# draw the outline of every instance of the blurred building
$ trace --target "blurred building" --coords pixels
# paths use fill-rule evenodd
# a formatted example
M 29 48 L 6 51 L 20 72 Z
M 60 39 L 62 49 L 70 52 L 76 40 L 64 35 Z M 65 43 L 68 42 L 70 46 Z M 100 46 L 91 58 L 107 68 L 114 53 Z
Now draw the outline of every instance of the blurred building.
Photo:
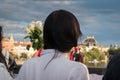
M 9 52 L 13 52 L 14 48 L 14 39 L 12 35 L 8 38 L 5 38 L 5 36 L 2 40 L 2 47 L 9 51 Z
M 12 34 L 9 38 L 3 38 L 2 43 L 2 47 L 9 51 L 10 53 L 18 55 L 21 55 L 21 53 L 25 53 L 29 56 L 35 53 L 36 51 L 32 48 L 32 44 L 30 42 L 26 41 L 20 42 L 14 41 L 14 38 Z M 26 48 L 27 45 L 31 46 L 30 47 L 30 48 L 28 51 Z
M 79 44 L 83 47 L 85 47 L 86 51 L 88 51 L 94 48 L 97 48 L 103 52 L 107 52 L 109 49 L 109 47 L 107 46 L 103 46 L 99 45 L 97 41 L 94 36 L 89 36 L 84 40 L 83 39 L 82 44 Z

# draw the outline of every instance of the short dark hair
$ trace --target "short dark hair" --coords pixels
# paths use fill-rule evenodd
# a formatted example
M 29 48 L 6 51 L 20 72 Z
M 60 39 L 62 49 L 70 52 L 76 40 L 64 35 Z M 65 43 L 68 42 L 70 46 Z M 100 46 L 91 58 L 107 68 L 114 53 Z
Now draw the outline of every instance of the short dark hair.
M 2 39 L 2 26 L 0 26 L 0 51 L 2 51 L 2 41 L 1 43 Z
M 0 26 L 0 62 L 4 64 L 5 64 L 5 65 L 8 71 L 8 69 L 7 64 L 5 58 L 2 53 L 2 37 L 3 39 L 2 32 L 2 26 Z
M 80 29 L 79 23 L 77 19 L 72 13 L 65 10 L 58 10 L 54 11 L 50 14 L 48 16 L 45 21 L 43 31 L 44 47 L 44 49 L 54 49 L 64 52 L 69 51 L 72 47 L 76 47 L 77 46 L 78 38 L 81 37 L 82 33 Z
M 103 80 L 120 80 L 120 54 L 116 54 L 118 55 L 114 55 L 111 60 L 110 60 L 108 64 L 104 75 L 102 79 Z

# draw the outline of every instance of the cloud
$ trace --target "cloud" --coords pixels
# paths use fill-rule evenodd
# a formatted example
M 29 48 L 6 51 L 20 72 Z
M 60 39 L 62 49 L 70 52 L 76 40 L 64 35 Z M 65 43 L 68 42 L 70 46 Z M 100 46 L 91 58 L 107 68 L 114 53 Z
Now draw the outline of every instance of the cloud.
M 12 33 L 14 37 L 15 35 L 15 39 L 18 40 L 20 39 L 21 41 L 25 35 L 27 35 L 25 32 L 25 28 L 27 25 L 27 24 L 23 22 L 19 22 L 15 21 L 17 22 L 13 21 L 15 22 L 8 20 L 0 19 L 0 24 L 3 28 L 3 34 L 5 37 L 9 37 Z
M 107 11 L 112 10 L 113 12 L 113 10 L 119 12 L 120 12 L 120 11 L 118 11 L 119 9 L 119 5 L 120 1 L 118 0 L 85 0 L 83 4 L 82 5 L 83 7 L 89 10 L 98 11 Z
M 10 33 L 4 33 L 4 36 L 8 38 L 12 35 L 15 41 L 23 41 L 25 36 L 28 34 L 22 33 L 14 33 L 16 34 Z
M 19 21 L 23 21 L 30 22 L 31 20 L 38 19 L 37 17 L 42 15 L 45 13 L 42 13 L 42 11 L 35 9 L 40 7 L 38 6 L 40 5 L 37 5 L 33 2 L 28 2 L 24 1 L 24 2 L 19 1 L 15 2 L 17 1 L 13 2 L 6 2 L 0 3 L 0 11 L 1 9 L 0 16 L 1 18 L 5 18 L 16 21 L 16 20 Z M 37 7 L 34 7 L 35 4 Z
M 118 37 L 112 35 L 120 35 L 120 22 L 120 10 L 119 5 L 120 1 L 118 0 L 97 0 L 78 0 L 74 1 L 68 0 L 63 1 L 55 0 L 44 0 L 46 1 L 40 0 L 42 1 L 34 0 L 22 0 L 18 1 L 14 0 L 1 0 L 0 3 L 0 25 L 3 25 L 4 27 L 4 31 L 6 34 L 15 33 L 14 36 L 18 38 L 16 39 L 23 39 L 23 37 L 26 33 L 25 34 L 24 30 L 28 23 L 29 23 L 32 21 L 40 20 L 44 22 L 45 18 L 53 11 L 57 9 L 64 9 L 69 11 L 73 13 L 77 18 L 80 22 L 81 28 L 84 35 L 87 36 L 87 35 L 91 36 L 95 35 L 95 36 L 102 40 L 100 41 L 107 39 L 105 40 L 113 38 L 113 41 L 117 41 L 120 40 Z M 112 41 L 108 41 L 106 42 L 110 42 Z M 108 37 L 105 37 L 106 36 Z
M 55 0 L 57 1 L 52 1 L 53 4 L 62 5 L 66 5 L 67 6 L 72 4 L 72 1 L 59 1 Z
M 16 27 L 20 28 L 24 28 L 26 25 L 26 23 L 17 21 L 6 20 L 4 19 L 0 19 L 0 25 L 7 28 L 16 28 Z

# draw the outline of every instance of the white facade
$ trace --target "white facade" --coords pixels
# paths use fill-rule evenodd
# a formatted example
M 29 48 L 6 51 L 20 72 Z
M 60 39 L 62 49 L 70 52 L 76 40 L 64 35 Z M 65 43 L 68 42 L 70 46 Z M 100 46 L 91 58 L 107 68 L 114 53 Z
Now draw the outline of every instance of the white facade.
M 31 46 L 29 50 L 26 49 L 26 46 L 18 45 L 20 46 L 15 46 L 14 49 L 18 55 L 19 56 L 22 54 L 20 53 L 25 53 L 29 56 L 34 54 L 36 51 L 37 50 L 34 50 Z

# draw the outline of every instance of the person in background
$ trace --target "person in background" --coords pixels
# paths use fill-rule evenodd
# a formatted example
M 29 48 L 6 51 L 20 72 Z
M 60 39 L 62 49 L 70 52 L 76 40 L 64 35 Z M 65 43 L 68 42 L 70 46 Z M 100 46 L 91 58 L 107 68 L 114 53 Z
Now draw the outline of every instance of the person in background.
M 8 73 L 8 68 L 6 60 L 2 53 L 2 27 L 0 25 L 0 80 L 14 80 L 10 75 L 9 71 Z
M 10 66 L 9 63 L 9 57 L 10 55 L 8 51 L 3 47 L 2 48 L 2 53 L 5 58 L 8 68 Z M 3 44 L 2 43 L 2 45 L 3 45 Z
M 85 56 L 83 52 L 82 53 L 79 47 L 77 47 L 77 52 L 79 55 L 78 60 L 82 63 L 85 63 Z M 81 60 L 79 60 L 79 59 L 80 59 Z
M 45 21 L 43 29 L 44 48 L 41 53 L 40 57 L 36 57 L 28 60 L 24 62 L 24 63 L 21 68 L 16 79 L 17 80 L 89 80 L 89 73 L 87 68 L 86 65 L 83 64 L 78 62 L 72 61 L 66 58 L 66 54 L 69 53 L 72 48 L 77 46 L 78 38 L 82 36 L 82 33 L 80 29 L 79 23 L 77 19 L 71 12 L 64 10 L 56 10 L 49 14 Z
M 14 72 L 18 68 L 18 65 L 16 63 L 15 59 L 14 59 L 13 55 L 5 47 L 2 39 L 2 53 L 6 61 L 7 66 L 8 70 L 11 76 L 14 78 L 15 78 L 15 73 Z M 3 36 L 3 35 L 2 35 Z M 3 38 L 4 38 L 4 37 Z
M 85 55 L 81 52 L 79 47 L 75 47 L 70 53 L 70 60 L 77 61 L 78 62 L 85 63 L 84 56 Z
M 118 54 L 116 55 L 110 59 L 109 63 L 108 64 L 104 75 L 103 76 L 102 80 L 120 80 L 120 54 Z

